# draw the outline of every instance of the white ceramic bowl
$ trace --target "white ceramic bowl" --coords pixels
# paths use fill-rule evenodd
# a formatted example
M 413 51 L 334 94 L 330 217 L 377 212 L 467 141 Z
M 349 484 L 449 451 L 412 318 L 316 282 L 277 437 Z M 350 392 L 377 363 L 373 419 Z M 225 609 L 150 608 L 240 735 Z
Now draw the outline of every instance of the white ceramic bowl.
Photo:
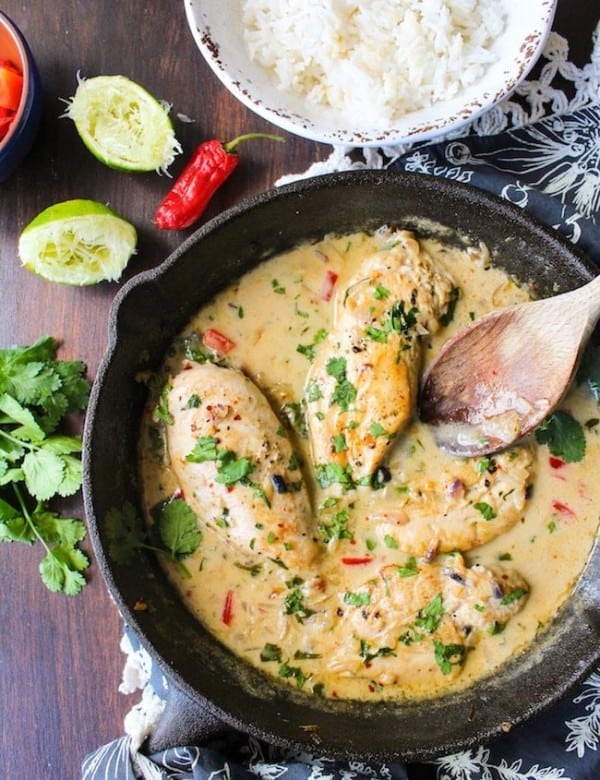
M 200 51 L 218 78 L 240 101 L 263 118 L 292 133 L 324 143 L 352 146 L 382 146 L 429 139 L 448 133 L 475 119 L 511 93 L 526 76 L 539 56 L 549 34 L 558 0 L 497 0 L 506 6 L 508 21 L 503 33 L 494 44 L 498 59 L 487 69 L 483 79 L 447 102 L 440 102 L 431 107 L 407 113 L 390 127 L 371 127 L 367 115 L 354 125 L 336 112 L 311 105 L 297 95 L 285 93 L 277 88 L 263 68 L 251 61 L 243 36 L 240 0 L 184 0 L 188 23 Z

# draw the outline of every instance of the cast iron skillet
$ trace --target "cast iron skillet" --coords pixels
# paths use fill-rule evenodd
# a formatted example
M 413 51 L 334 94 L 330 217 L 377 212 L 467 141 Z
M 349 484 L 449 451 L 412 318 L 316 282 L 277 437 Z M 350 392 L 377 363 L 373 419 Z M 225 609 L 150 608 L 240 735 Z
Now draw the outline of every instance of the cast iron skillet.
M 595 275 L 593 266 L 556 235 L 510 205 L 473 188 L 427 176 L 362 171 L 318 177 L 262 194 L 210 221 L 187 240 L 159 268 L 140 274 L 122 287 L 111 310 L 109 346 L 94 384 L 84 432 L 84 500 L 95 556 L 125 622 L 132 627 L 183 697 L 175 700 L 160 747 L 184 743 L 204 733 L 205 724 L 224 723 L 282 746 L 312 750 L 331 757 L 415 761 L 451 753 L 502 733 L 507 724 L 518 725 L 554 702 L 589 671 L 600 658 L 600 552 L 596 547 L 567 604 L 531 648 L 494 675 L 462 693 L 419 703 L 363 703 L 319 700 L 282 686 L 241 662 L 204 631 L 178 599 L 152 554 L 140 554 L 134 566 L 116 565 L 111 558 L 104 524 L 108 511 L 127 502 L 138 503 L 136 444 L 141 411 L 146 395 L 138 373 L 158 367 L 173 338 L 201 306 L 230 281 L 263 260 L 304 240 L 321 238 L 325 233 L 375 229 L 385 223 L 409 227 L 427 220 L 449 227 L 448 238 L 456 241 L 455 231 L 467 242 L 485 241 L 497 262 L 521 280 L 533 283 L 540 296 L 575 288 Z M 136 611 L 133 606 L 141 600 L 148 605 L 147 611 Z

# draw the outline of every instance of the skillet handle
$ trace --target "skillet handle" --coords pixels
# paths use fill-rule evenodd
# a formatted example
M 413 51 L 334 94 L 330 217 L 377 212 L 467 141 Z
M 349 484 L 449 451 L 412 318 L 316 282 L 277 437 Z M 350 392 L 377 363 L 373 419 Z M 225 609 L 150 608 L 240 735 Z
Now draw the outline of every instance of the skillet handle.
M 169 688 L 165 708 L 153 732 L 149 737 L 145 746 L 145 750 L 149 754 L 157 753 L 175 747 L 189 745 L 198 745 L 232 730 L 227 724 L 216 716 L 200 703 L 194 700 L 169 680 Z

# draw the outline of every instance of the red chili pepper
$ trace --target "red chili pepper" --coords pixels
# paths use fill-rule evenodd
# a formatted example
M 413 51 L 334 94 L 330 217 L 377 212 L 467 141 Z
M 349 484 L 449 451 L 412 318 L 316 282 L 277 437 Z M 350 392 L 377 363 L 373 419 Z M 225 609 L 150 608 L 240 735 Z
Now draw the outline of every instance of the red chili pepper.
M 234 594 L 232 590 L 228 590 L 226 594 L 221 615 L 221 619 L 224 624 L 230 626 L 233 619 L 233 604 Z
M 550 465 L 553 469 L 557 469 L 561 468 L 566 465 L 566 462 L 562 459 L 557 457 L 551 456 L 550 455 L 549 461 Z
M 214 139 L 203 142 L 197 147 L 180 175 L 157 209 L 154 220 L 155 224 L 162 229 L 180 230 L 191 226 L 201 215 L 217 190 L 233 172 L 239 163 L 239 156 L 236 151 L 238 145 L 244 141 L 255 138 L 268 138 L 274 140 L 283 141 L 283 137 L 262 133 L 249 133 L 240 136 L 226 143 Z
M 202 343 L 206 348 L 215 351 L 219 356 L 223 356 L 229 353 L 235 346 L 235 342 L 230 339 L 218 330 L 213 328 L 209 328 L 203 332 L 202 339 Z
M 362 565 L 367 564 L 372 562 L 373 558 L 369 556 L 364 556 L 360 557 L 342 557 L 342 563 L 346 565 Z

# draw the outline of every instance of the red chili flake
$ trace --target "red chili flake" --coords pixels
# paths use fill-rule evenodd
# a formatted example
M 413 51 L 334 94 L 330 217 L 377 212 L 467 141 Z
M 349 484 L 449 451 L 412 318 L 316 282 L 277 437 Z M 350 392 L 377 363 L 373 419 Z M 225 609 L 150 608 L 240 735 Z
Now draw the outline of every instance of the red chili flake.
M 235 346 L 235 342 L 230 339 L 218 330 L 214 328 L 209 328 L 202 334 L 202 343 L 206 348 L 216 352 L 219 356 L 223 356 L 229 353 Z
M 228 626 L 231 625 L 233 618 L 233 607 L 234 593 L 230 588 L 226 593 L 222 611 L 221 616 L 222 623 Z
M 352 557 L 342 557 L 342 563 L 345 565 L 364 565 L 372 562 L 373 558 L 369 556 L 356 556 Z
M 565 517 L 572 518 L 576 516 L 575 512 L 567 505 L 559 500 L 552 500 L 552 507 L 558 512 Z
M 554 456 L 550 456 L 549 459 L 549 463 L 552 469 L 559 469 L 566 465 L 566 462 L 562 459 Z
M 337 273 L 327 268 L 320 292 L 320 299 L 326 302 L 331 301 L 335 285 L 339 277 Z

